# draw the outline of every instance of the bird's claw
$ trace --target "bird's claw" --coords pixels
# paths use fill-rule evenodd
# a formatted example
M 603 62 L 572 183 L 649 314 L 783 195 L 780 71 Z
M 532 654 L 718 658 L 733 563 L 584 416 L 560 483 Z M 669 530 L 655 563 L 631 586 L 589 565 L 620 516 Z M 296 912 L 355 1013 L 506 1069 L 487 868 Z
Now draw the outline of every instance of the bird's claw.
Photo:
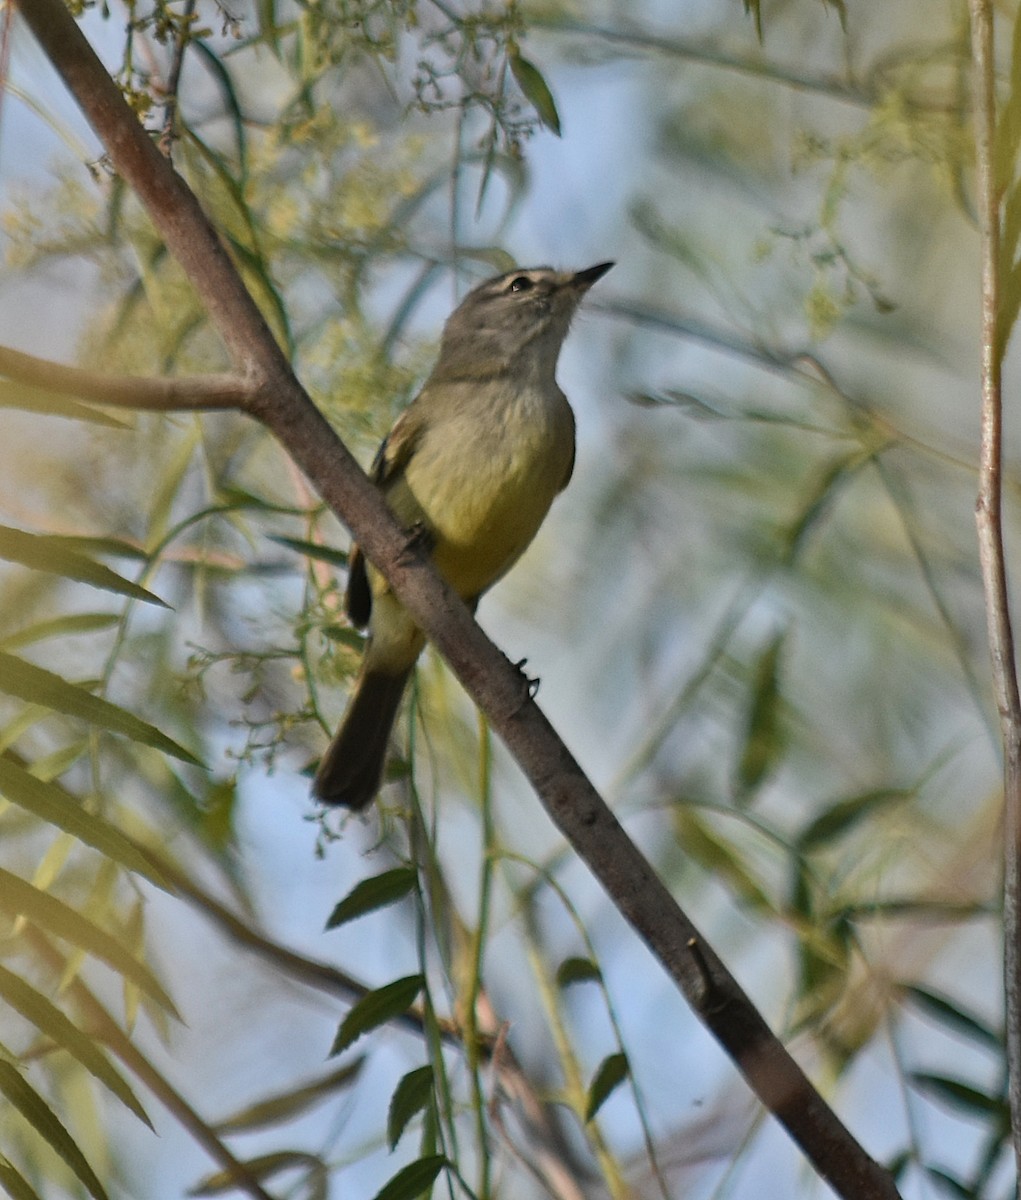
M 537 677 L 529 677 L 524 670 L 528 658 L 523 658 L 511 664 L 521 677 L 523 685 L 523 696 L 519 708 L 523 706 L 528 700 L 533 700 L 538 693 L 541 680 Z
M 400 555 L 401 561 L 405 563 L 412 562 L 420 556 L 428 554 L 433 548 L 435 544 L 435 538 L 433 532 L 421 521 L 417 521 L 406 530 L 406 539 Z

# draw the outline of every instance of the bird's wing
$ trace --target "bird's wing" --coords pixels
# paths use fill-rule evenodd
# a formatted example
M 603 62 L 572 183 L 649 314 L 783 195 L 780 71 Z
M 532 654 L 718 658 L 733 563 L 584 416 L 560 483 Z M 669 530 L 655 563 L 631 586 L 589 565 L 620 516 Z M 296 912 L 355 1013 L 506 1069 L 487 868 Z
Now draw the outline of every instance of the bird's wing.
M 422 432 L 421 407 L 413 402 L 399 417 L 378 450 L 369 473 L 372 480 L 385 494 L 400 475 L 413 453 Z M 350 552 L 348 578 L 345 596 L 345 613 L 356 627 L 365 629 L 371 617 L 372 597 L 364 556 L 357 545 L 353 545 Z

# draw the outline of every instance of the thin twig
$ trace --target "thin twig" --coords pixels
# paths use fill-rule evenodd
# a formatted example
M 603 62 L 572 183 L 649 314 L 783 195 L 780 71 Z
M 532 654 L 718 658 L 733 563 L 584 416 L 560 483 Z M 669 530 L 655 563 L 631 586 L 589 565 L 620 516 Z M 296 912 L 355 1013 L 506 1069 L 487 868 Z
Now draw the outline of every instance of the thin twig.
M 1021 710 L 1009 602 L 1002 528 L 1002 333 L 999 327 L 1000 295 L 1000 200 L 995 177 L 994 144 L 996 123 L 993 12 L 990 0 L 970 0 L 972 54 L 975 78 L 975 125 L 978 205 L 982 255 L 981 430 L 980 471 L 976 515 L 993 675 L 1004 748 L 1004 953 L 1008 1083 L 1017 1174 L 1021 1179 L 1021 960 L 1019 906 L 1019 884 L 1021 880 Z
M 164 116 L 160 147 L 164 154 L 170 159 L 176 132 L 179 87 L 185 54 L 191 35 L 191 29 L 195 12 L 196 0 L 187 0 L 180 18 L 180 25 L 175 43 L 173 57 L 167 79 L 164 96 Z
M 236 374 L 214 374 L 192 377 L 162 377 L 116 376 L 56 363 L 5 347 L 0 346 L 0 375 L 30 387 L 112 406 L 158 411 L 231 409 L 246 410 L 251 406 L 255 393 L 252 383 Z

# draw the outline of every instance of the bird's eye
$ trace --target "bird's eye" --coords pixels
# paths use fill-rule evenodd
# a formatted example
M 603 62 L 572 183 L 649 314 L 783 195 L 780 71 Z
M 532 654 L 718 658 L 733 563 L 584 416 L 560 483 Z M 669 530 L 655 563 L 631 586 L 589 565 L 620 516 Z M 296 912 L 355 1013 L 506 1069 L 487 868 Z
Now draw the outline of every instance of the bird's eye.
M 526 276 L 518 276 L 511 281 L 509 290 L 512 292 L 521 292 L 529 290 L 533 287 L 533 281 Z

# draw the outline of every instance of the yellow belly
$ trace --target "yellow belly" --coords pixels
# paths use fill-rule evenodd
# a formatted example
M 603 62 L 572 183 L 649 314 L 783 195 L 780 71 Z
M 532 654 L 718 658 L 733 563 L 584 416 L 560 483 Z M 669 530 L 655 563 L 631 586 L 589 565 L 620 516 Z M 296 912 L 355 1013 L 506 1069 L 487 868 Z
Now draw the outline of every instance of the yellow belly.
M 425 434 L 403 473 L 388 492 L 388 500 L 399 519 L 410 526 L 420 521 L 435 539 L 433 557 L 438 570 L 464 599 L 475 599 L 509 569 L 533 539 L 568 474 L 573 454 L 573 420 L 565 401 L 554 407 L 545 402 L 504 411 L 501 425 L 470 412 Z
M 511 404 L 503 393 L 470 391 L 441 413 L 432 412 L 406 463 L 385 485 L 385 495 L 397 519 L 407 528 L 423 525 L 432 537 L 432 558 L 439 572 L 464 600 L 473 602 L 509 570 L 534 538 L 554 499 L 568 479 L 574 454 L 574 419 L 565 398 L 557 389 L 515 392 Z M 374 597 L 369 655 L 379 669 L 403 670 L 413 664 L 424 644 L 423 636 L 392 594 L 384 578 L 370 567 L 369 576 Z

